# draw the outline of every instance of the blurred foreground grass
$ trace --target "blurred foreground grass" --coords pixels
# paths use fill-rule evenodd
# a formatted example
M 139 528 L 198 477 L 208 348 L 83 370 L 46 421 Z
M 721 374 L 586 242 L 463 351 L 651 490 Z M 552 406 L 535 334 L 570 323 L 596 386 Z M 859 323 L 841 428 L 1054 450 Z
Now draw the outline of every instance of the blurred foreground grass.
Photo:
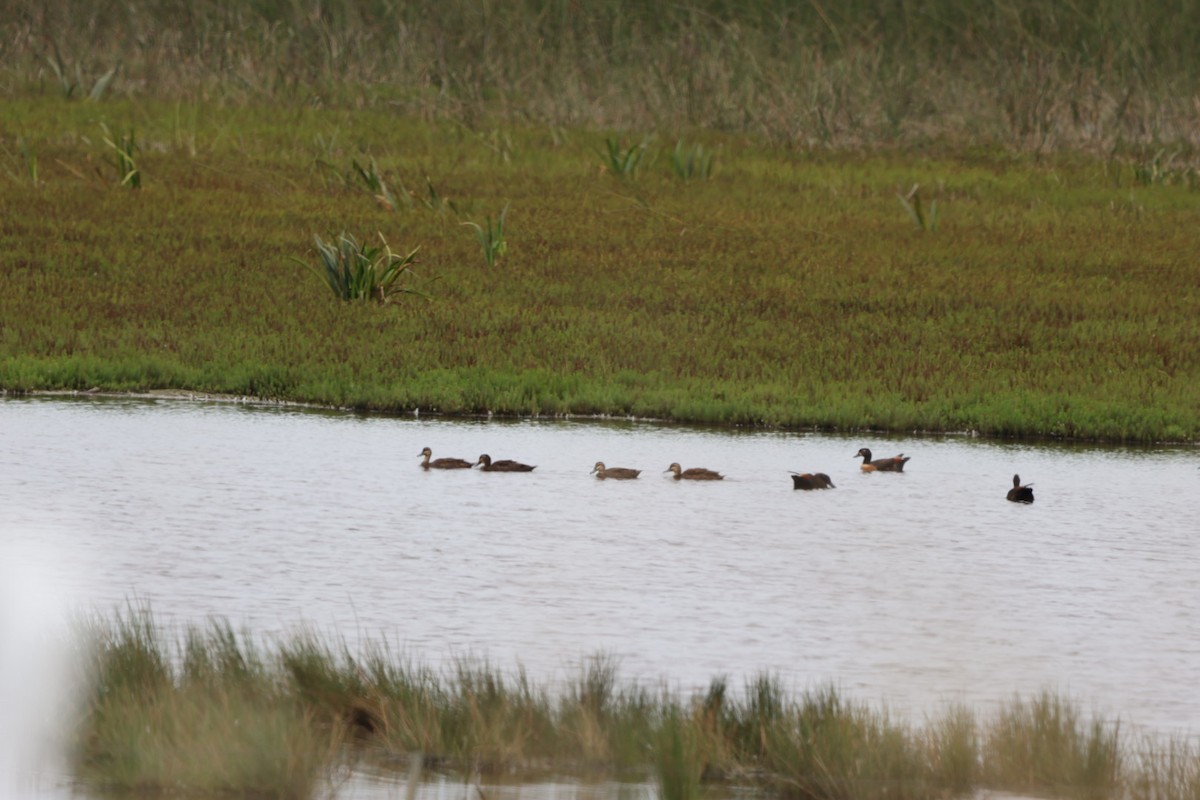
M 82 707 L 68 729 L 76 776 L 86 784 L 150 792 L 218 793 L 283 797 L 313 797 L 348 767 L 403 771 L 412 757 L 439 770 L 480 775 L 574 774 L 599 778 L 657 782 L 662 798 L 689 800 L 718 787 L 754 787 L 776 797 L 823 799 L 961 797 L 985 790 L 1061 797 L 1187 800 L 1200 791 L 1200 752 L 1188 740 L 1131 740 L 1116 720 L 1085 716 L 1069 698 L 1050 692 L 1004 702 L 994 716 L 983 717 L 963 706 L 949 707 L 918 726 L 848 698 L 832 686 L 792 693 L 773 675 L 754 676 L 738 689 L 719 676 L 698 694 L 624 682 L 611 658 L 592 658 L 557 687 L 481 661 L 461 660 L 440 672 L 377 644 L 353 654 L 344 644 L 300 632 L 265 645 L 219 621 L 169 632 L 145 610 L 134 610 L 77 627 Z

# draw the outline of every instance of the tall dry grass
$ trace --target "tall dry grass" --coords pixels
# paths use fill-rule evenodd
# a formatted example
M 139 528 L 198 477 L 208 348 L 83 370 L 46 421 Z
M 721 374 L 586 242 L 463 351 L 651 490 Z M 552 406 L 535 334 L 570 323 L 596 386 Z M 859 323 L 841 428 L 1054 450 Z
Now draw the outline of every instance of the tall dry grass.
M 655 781 L 666 800 L 693 800 L 713 787 L 754 787 L 775 797 L 814 800 L 957 797 L 987 789 L 1058 797 L 1194 800 L 1200 781 L 1200 751 L 1186 739 L 1127 741 L 1114 721 L 1085 715 L 1070 699 L 1051 692 L 1006 702 L 993 718 L 981 718 L 959 705 L 918 725 L 852 699 L 830 686 L 794 693 L 772 675 L 755 675 L 737 692 L 721 677 L 695 697 L 623 682 L 612 657 L 596 656 L 558 688 L 483 662 L 457 661 L 445 670 L 431 670 L 375 644 L 360 654 L 304 631 L 263 647 L 219 621 L 169 632 L 145 608 L 91 621 L 81 628 L 81 676 L 89 691 L 74 727 L 76 774 L 86 783 L 136 791 L 206 793 L 301 798 L 327 788 L 332 776 L 366 758 L 377 768 L 404 770 L 413 761 L 480 775 L 526 775 L 550 771 Z
M 1002 709 L 998 717 L 985 727 L 982 771 L 986 782 L 1015 792 L 1086 798 L 1092 800 L 1117 796 L 1122 782 L 1122 750 L 1118 725 L 1101 719 L 1085 720 L 1078 708 L 1062 697 L 1045 691 L 1029 700 L 1016 698 Z
M 1169 143 L 1195 148 L 1198 142 L 1197 81 L 1200 77 L 1200 14 L 1194 3 L 1093 0 L 1065 5 L 1026 0 L 883 2 L 797 3 L 780 0 L 701 0 L 671 5 L 619 2 L 422 0 L 400 4 L 350 0 L 317 3 L 148 0 L 105 5 L 74 0 L 8 2 L 0 30 L 0 92 L 7 94 L 119 95 L 189 101 L 386 108 L 427 119 L 454 119 L 473 126 L 497 120 L 642 131 L 698 127 L 758 134 L 784 144 L 857 148 L 947 140 L 1037 151 L 1071 147 L 1101 151 Z
M 171 641 L 145 612 L 132 611 L 107 623 L 95 621 L 86 630 L 88 660 L 81 665 L 88 698 L 76 730 L 74 759 L 79 777 L 87 783 L 128 791 L 234 794 L 286 798 L 310 798 L 328 775 L 324 772 L 338 751 L 339 736 L 314 726 L 311 712 L 289 693 L 246 638 L 235 636 L 226 624 L 214 623 L 209 629 L 188 628 L 181 643 Z

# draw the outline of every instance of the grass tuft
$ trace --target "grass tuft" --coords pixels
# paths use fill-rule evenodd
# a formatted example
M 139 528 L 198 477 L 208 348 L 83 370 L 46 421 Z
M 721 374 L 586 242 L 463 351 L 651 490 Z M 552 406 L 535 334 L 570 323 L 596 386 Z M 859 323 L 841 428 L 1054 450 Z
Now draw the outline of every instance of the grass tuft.
M 260 661 L 252 644 L 233 635 L 226 624 L 216 624 L 208 631 L 189 629 L 181 653 L 174 653 L 144 608 L 118 616 L 113 626 L 93 625 L 86 675 L 89 691 L 76 737 L 75 761 L 80 778 L 124 791 L 254 794 L 285 798 L 309 798 L 334 754 L 337 741 L 315 727 L 304 707 L 286 694 Z
M 365 167 L 356 160 L 352 160 L 352 171 L 358 176 L 368 193 L 386 210 L 393 211 L 397 210 L 397 199 L 387 185 L 373 156 Z M 401 192 L 404 198 L 410 206 L 412 200 L 406 192 Z
M 969 793 L 973 787 L 980 785 L 981 741 L 978 722 L 972 710 L 960 705 L 954 705 L 942 716 L 928 721 L 922 740 L 930 766 L 931 784 L 954 796 L 960 796 Z
M 655 775 L 658 784 L 660 800 L 696 800 L 700 795 L 701 781 L 704 765 L 697 727 L 682 708 L 672 703 L 665 708 L 654 737 L 653 758 Z
M 136 189 L 141 189 L 141 172 L 137 165 L 134 154 L 138 147 L 133 129 L 119 136 L 114 136 L 105 123 L 101 123 L 104 143 L 113 151 L 113 164 L 117 174 L 118 185 Z
M 17 142 L 22 168 L 19 172 L 6 166 L 5 171 L 14 183 L 23 183 L 27 180 L 30 186 L 36 189 L 44 184 L 39 177 L 37 151 L 30 144 L 25 137 L 18 137 Z M 5 156 L 12 157 L 11 153 L 5 147 Z
M 998 718 L 988 726 L 985 733 L 983 772 L 988 783 L 1015 792 L 1051 793 L 1094 800 L 1113 796 L 1119 786 L 1122 761 L 1118 725 L 1097 719 L 1087 722 L 1082 719 L 1077 708 L 1059 696 L 1044 692 L 1030 700 L 1015 699 L 1003 708 Z
M 417 247 L 404 255 L 393 252 L 380 233 L 381 246 L 360 245 L 354 237 L 343 233 L 336 242 L 325 242 L 319 235 L 314 237 L 318 253 L 318 266 L 294 259 L 311 270 L 322 279 L 336 297 L 342 300 L 386 302 L 392 295 L 403 294 L 426 295 L 401 280 L 411 277 L 411 266 L 416 260 Z
M 605 167 L 610 174 L 620 179 L 632 179 L 636 177 L 649 146 L 648 139 L 626 148 L 619 138 L 611 137 L 605 139 L 605 151 L 602 156 Z
M 498 258 L 507 252 L 507 242 L 504 235 L 505 221 L 509 206 L 506 204 L 496 219 L 494 224 L 491 217 L 487 217 L 485 225 L 470 221 L 460 223 L 473 228 L 483 252 L 485 262 L 489 268 L 494 266 Z M 430 183 L 431 201 L 435 196 L 432 185 Z
M 1129 800 L 1195 800 L 1200 797 L 1200 749 L 1194 741 L 1171 740 L 1166 742 L 1147 739 L 1131 759 L 1135 764 L 1130 776 L 1123 781 Z
M 715 154 L 706 150 L 700 143 L 686 149 L 682 138 L 677 142 L 671 157 L 672 174 L 678 179 L 686 181 L 695 180 L 707 180 L 712 176 L 715 160 Z

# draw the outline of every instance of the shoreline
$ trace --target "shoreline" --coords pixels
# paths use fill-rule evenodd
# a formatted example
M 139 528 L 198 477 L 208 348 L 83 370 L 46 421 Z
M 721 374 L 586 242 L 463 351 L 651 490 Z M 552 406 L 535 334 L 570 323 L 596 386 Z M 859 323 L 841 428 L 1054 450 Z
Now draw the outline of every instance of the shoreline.
M 879 429 L 830 430 L 817 427 L 807 428 L 731 423 L 699 422 L 646 417 L 597 414 L 452 414 L 440 412 L 397 412 L 329 405 L 300 401 L 181 390 L 118 391 L 99 390 L 32 390 L 19 392 L 0 388 L 0 399 L 38 398 L 126 400 L 159 400 L 236 405 L 269 408 L 284 408 L 397 418 L 412 416 L 415 420 L 423 417 L 446 421 L 468 420 L 529 421 L 631 422 L 665 426 L 674 426 L 723 430 L 757 430 L 816 435 L 885 437 L 889 436 L 971 438 L 994 442 L 1002 442 L 1082 444 L 1124 448 L 1175 447 L 1200 449 L 1200 441 L 1123 442 L 1099 438 L 1030 436 L 997 436 L 971 431 L 935 431 L 929 430 L 891 431 Z

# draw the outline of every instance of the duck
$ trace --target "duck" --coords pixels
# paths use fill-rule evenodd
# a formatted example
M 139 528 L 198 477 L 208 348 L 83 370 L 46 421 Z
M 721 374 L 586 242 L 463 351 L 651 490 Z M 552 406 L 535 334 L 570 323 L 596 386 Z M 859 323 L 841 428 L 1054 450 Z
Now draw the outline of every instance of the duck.
M 798 473 L 792 472 L 791 474 L 795 490 L 807 490 L 836 488 L 827 474 L 821 473 Z
M 1032 484 L 1021 486 L 1019 474 L 1013 475 L 1013 488 L 1008 491 L 1007 496 L 1007 500 L 1014 502 L 1025 503 L 1034 503 L 1034 497 Z
M 455 458 L 441 458 L 431 461 L 432 452 L 429 447 L 425 447 L 419 455 L 424 459 L 420 466 L 427 470 L 431 468 L 436 469 L 470 469 L 474 464 L 466 460 Z
M 889 471 L 902 472 L 906 463 L 912 457 L 906 457 L 902 454 L 889 458 L 885 458 L 873 460 L 871 450 L 867 448 L 861 448 L 855 456 L 864 458 L 861 467 L 862 471 L 868 472 L 875 471 Z
M 641 471 L 629 468 L 615 467 L 611 468 L 607 468 L 603 462 L 597 462 L 592 471 L 596 475 L 598 479 L 612 479 L 621 480 L 636 479 Z
M 723 480 L 723 475 L 715 471 L 703 468 L 690 468 L 684 471 L 678 463 L 672 463 L 664 472 L 672 472 L 675 480 Z
M 489 455 L 483 454 L 479 458 L 475 465 L 481 465 L 481 471 L 524 472 L 528 472 L 532 471 L 537 467 L 510 460 L 501 460 L 493 462 Z

